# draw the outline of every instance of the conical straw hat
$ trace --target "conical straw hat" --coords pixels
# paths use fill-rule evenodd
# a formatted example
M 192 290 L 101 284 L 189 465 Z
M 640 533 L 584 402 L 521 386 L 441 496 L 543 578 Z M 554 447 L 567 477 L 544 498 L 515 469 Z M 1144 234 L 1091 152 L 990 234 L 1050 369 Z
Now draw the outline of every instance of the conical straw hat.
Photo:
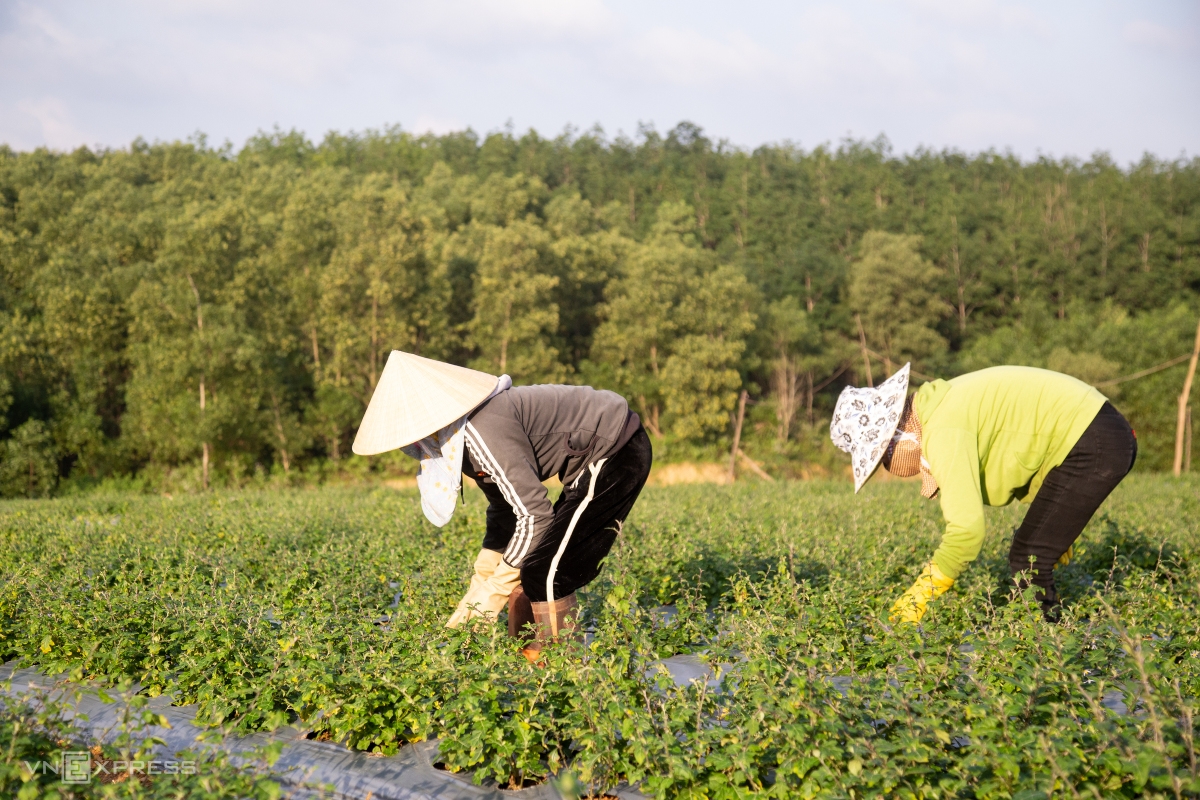
M 449 364 L 394 350 L 390 355 L 359 427 L 352 449 L 357 455 L 373 455 L 403 447 L 435 432 L 463 416 L 488 397 L 497 384 L 499 378 L 482 372 Z

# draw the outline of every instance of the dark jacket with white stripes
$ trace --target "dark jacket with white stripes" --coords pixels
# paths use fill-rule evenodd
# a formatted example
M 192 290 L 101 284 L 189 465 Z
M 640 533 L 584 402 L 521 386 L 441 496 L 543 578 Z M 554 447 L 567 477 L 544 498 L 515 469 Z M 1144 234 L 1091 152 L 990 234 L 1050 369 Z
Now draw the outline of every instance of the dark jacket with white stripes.
M 568 486 L 592 463 L 619 450 L 637 429 L 626 432 L 632 418 L 625 400 L 616 393 L 584 386 L 537 385 L 507 389 L 489 400 L 470 414 L 466 429 L 466 456 L 462 471 L 474 478 L 489 500 L 484 548 L 503 552 L 508 565 L 519 568 L 523 559 L 544 535 L 554 515 L 543 481 L 555 475 Z

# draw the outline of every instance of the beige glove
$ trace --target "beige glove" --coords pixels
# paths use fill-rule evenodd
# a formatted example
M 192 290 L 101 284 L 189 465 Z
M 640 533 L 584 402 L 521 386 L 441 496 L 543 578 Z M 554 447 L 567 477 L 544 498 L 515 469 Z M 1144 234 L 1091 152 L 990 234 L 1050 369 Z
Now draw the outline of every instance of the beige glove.
M 1054 567 L 1065 567 L 1073 560 L 1074 554 L 1073 544 L 1068 547 L 1068 548 L 1060 557 Z
M 892 606 L 889 618 L 892 622 L 918 623 L 926 612 L 928 602 L 944 593 L 954 584 L 954 579 L 948 577 L 931 561 L 923 570 L 914 583 Z
M 511 593 L 520 583 L 520 570 L 504 563 L 500 552 L 482 549 L 476 559 L 474 566 L 475 570 L 469 589 L 446 624 L 450 628 L 458 627 L 471 619 L 483 616 L 494 622 L 499 611 L 504 608 Z

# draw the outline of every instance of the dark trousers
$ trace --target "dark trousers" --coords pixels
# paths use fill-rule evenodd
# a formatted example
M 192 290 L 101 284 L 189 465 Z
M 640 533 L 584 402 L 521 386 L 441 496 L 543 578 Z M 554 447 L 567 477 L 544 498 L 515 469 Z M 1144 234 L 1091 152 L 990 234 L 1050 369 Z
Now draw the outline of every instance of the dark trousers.
M 581 505 L 587 504 L 575 524 L 554 572 L 553 591 L 556 599 L 565 597 L 591 581 L 599 574 L 602 560 L 607 556 L 648 477 L 652 459 L 651 442 L 644 429 L 640 428 L 620 450 L 605 461 L 595 478 L 595 487 L 591 486 L 592 474 L 586 468 L 577 482 L 565 488 L 554 505 L 554 518 L 545 536 L 523 559 L 521 569 L 522 588 L 532 602 L 546 602 L 546 579 L 574 516 Z
M 1137 441 L 1129 423 L 1112 405 L 1106 402 L 1062 463 L 1049 471 L 1022 523 L 1015 533 L 1009 557 L 1012 574 L 1031 569 L 1030 557 L 1034 557 L 1032 583 L 1041 589 L 1039 593 L 1044 607 L 1049 608 L 1058 603 L 1053 573 L 1053 566 L 1078 537 L 1097 509 L 1133 466 L 1137 453 Z

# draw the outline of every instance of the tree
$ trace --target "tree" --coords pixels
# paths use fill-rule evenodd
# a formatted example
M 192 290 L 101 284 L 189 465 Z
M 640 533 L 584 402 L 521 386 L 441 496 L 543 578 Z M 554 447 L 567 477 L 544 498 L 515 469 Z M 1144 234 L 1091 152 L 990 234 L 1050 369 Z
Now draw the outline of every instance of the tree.
M 342 388 L 359 398 L 364 410 L 391 349 L 399 349 L 437 357 L 445 335 L 448 286 L 438 264 L 439 233 L 427 217 L 419 216 L 403 188 L 378 175 L 362 182 L 335 210 L 337 242 L 321 275 L 320 310 L 321 348 L 328 350 L 320 381 Z
M 942 272 L 919 254 L 920 237 L 871 230 L 863 238 L 858 247 L 858 257 L 852 266 L 849 299 L 851 307 L 860 320 L 867 344 L 876 348 L 886 362 L 886 369 L 890 372 L 894 364 L 940 356 L 946 349 L 946 342 L 935 328 L 945 309 L 936 291 Z
M 54 489 L 58 479 L 57 456 L 53 442 L 45 424 L 39 420 L 29 420 L 16 428 L 10 438 L 3 442 L 2 459 L 0 463 L 0 493 L 7 497 L 45 497 Z
M 134 143 L 122 150 L 18 153 L 0 145 L 0 374 L 6 382 L 0 446 L 30 419 L 44 423 L 62 480 L 140 471 L 203 485 L 207 454 L 209 481 L 233 482 L 250 470 L 295 467 L 344 456 L 388 351 L 395 348 L 536 380 L 578 380 L 622 392 L 652 432 L 710 441 L 721 434 L 740 387 L 767 389 L 774 438 L 795 436 L 799 408 L 813 421 L 836 401 L 838 366 L 916 360 L 922 373 L 947 376 L 1000 362 L 1056 367 L 1101 385 L 1140 431 L 1139 469 L 1169 466 L 1181 366 L 1117 384 L 1114 379 L 1176 359 L 1191 346 L 1200 294 L 1200 159 L 1145 160 L 1123 168 L 1104 155 L 1023 162 L 1013 155 L 924 150 L 895 155 L 884 138 L 803 149 L 793 144 L 733 149 L 686 122 L 661 135 L 649 126 L 611 140 L 600 129 L 548 139 L 533 133 L 414 135 L 398 130 L 328 135 L 318 144 L 293 131 L 254 137 L 240 152 L 196 142 Z M 755 312 L 763 314 L 760 329 L 745 333 Z
M 651 237 L 645 242 L 628 247 L 617 269 L 617 275 L 605 289 L 605 303 L 597 310 L 601 322 L 596 331 L 591 359 L 607 363 L 616 388 L 635 403 L 648 430 L 657 436 L 662 436 L 662 414 L 665 398 L 662 372 L 679 337 L 689 322 L 678 313 L 679 307 L 698 275 L 713 266 L 713 256 L 699 247 L 694 232 L 694 215 L 689 205 L 666 203 L 659 207 Z
M 480 369 L 511 374 L 516 382 L 560 382 L 566 373 L 552 341 L 558 327 L 558 306 L 553 300 L 553 292 L 559 284 L 559 277 L 548 273 L 547 266 L 550 238 L 540 226 L 528 221 L 517 221 L 505 227 L 482 225 L 477 232 L 483 240 L 479 250 L 475 289 L 475 315 L 470 326 L 472 341 L 480 354 L 472 364 Z
M 801 305 L 801 300 L 796 297 L 784 297 L 770 303 L 765 312 L 766 333 L 769 340 L 771 372 L 771 388 L 774 400 L 777 423 L 777 440 L 782 443 L 789 439 L 793 423 L 802 403 L 806 406 L 811 425 L 814 371 L 825 366 L 827 360 L 826 349 L 820 330 Z
M 613 364 L 617 386 L 635 399 L 648 430 L 661 436 L 664 410 L 675 433 L 685 438 L 708 436 L 725 428 L 742 382 L 740 368 L 747 337 L 754 327 L 753 292 L 743 274 L 733 267 L 718 265 L 712 255 L 698 245 L 692 209 L 686 204 L 661 205 L 650 241 L 630 249 L 601 311 L 602 323 L 596 333 L 595 354 Z

